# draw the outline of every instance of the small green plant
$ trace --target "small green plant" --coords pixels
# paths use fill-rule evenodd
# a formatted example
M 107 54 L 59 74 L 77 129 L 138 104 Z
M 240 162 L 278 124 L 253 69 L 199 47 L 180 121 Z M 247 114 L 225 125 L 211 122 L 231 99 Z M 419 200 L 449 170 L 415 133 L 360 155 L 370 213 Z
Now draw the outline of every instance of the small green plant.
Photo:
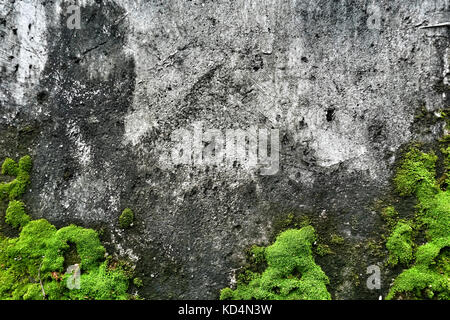
M 312 244 L 317 240 L 313 226 L 307 226 L 300 229 L 290 229 L 283 232 L 277 237 L 275 243 L 264 249 L 264 257 L 268 267 L 261 273 L 252 272 L 247 270 L 244 279 L 238 279 L 237 289 L 233 290 L 230 288 L 225 288 L 221 291 L 220 299 L 224 300 L 231 299 L 239 300 L 262 299 L 267 299 L 271 300 L 280 299 L 286 300 L 290 299 L 301 300 L 329 300 L 331 297 L 326 287 L 329 282 L 328 278 L 319 266 L 314 261 L 312 249 Z M 258 248 L 260 254 L 263 251 Z
M 122 228 L 129 228 L 133 222 L 134 220 L 134 214 L 132 210 L 128 208 L 125 208 L 119 218 L 119 223 Z

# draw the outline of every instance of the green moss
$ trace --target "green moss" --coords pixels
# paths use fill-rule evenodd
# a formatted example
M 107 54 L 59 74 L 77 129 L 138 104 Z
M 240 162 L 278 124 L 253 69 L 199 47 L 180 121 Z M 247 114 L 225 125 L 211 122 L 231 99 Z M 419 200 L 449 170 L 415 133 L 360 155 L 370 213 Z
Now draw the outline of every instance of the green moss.
M 0 299 L 23 299 L 28 300 L 53 299 L 57 300 L 72 299 L 128 299 L 128 282 L 132 274 L 121 264 L 113 263 L 105 258 L 105 250 L 100 241 L 96 231 L 72 225 L 59 229 L 59 230 L 45 219 L 33 220 L 25 213 L 24 203 L 10 198 L 5 220 L 15 227 L 21 227 L 20 233 L 17 238 L 8 238 L 0 235 Z M 71 274 L 64 274 L 65 257 L 70 248 L 70 244 L 74 244 L 81 263 L 80 289 L 69 290 L 66 281 Z M 16 183 L 25 182 L 24 178 L 29 179 L 29 171 L 31 167 L 31 159 L 23 156 L 16 167 L 9 159 L 2 172 L 12 174 L 11 170 L 17 170 Z M 19 192 L 14 195 L 15 197 L 24 192 Z M 4 187 L 12 183 L 0 185 Z
M 12 299 L 43 298 L 41 291 L 34 290 L 32 296 L 29 290 L 29 285 L 39 280 L 39 273 L 44 285 L 47 299 L 124 299 L 128 296 L 127 292 L 129 275 L 121 268 L 110 268 L 104 258 L 104 249 L 101 245 L 94 230 L 71 226 L 58 230 L 45 219 L 30 221 L 22 230 L 18 238 L 4 239 L 0 246 L 0 299 Z M 68 248 L 67 241 L 76 242 L 78 254 L 81 258 L 81 289 L 69 290 L 66 285 L 67 275 L 63 275 L 64 252 Z M 62 275 L 62 279 L 56 280 L 51 276 L 56 273 Z
M 263 247 L 258 246 L 254 245 L 250 250 L 250 252 L 252 255 L 252 256 L 254 263 L 259 264 L 261 264 L 265 262 L 265 248 Z
M 3 162 L 2 167 L 2 174 L 12 175 L 16 177 L 13 181 L 6 183 L 0 183 L 0 200 L 5 198 L 9 198 L 9 200 L 14 200 L 20 198 L 24 193 L 30 181 L 30 177 L 29 175 L 32 165 L 31 159 L 29 156 L 25 156 L 20 159 L 18 164 L 12 159 L 8 158 Z
M 16 162 L 12 159 L 10 158 L 6 158 L 3 163 L 2 166 L 1 173 L 4 175 L 17 176 L 19 172 L 19 167 Z
M 26 288 L 26 292 L 23 295 L 23 300 L 43 300 L 43 296 L 41 286 L 40 288 L 40 284 L 35 283 L 31 283 L 33 284 L 29 284 Z
M 398 261 L 404 263 L 411 261 L 415 257 L 415 262 L 412 267 L 402 272 L 395 280 L 386 299 L 402 298 L 421 299 L 425 298 L 442 299 L 450 299 L 450 269 L 448 255 L 448 248 L 450 244 L 450 193 L 447 189 L 447 185 L 439 184 L 435 177 L 435 165 L 437 158 L 433 153 L 427 154 L 420 151 L 416 148 L 411 148 L 407 153 L 398 170 L 394 181 L 399 192 L 403 195 L 415 195 L 418 201 L 416 218 L 417 224 L 422 226 L 426 229 L 425 233 L 428 243 L 418 247 L 415 255 L 412 254 L 411 227 L 404 223 L 399 222 L 388 240 L 386 245 L 390 252 L 390 259 L 394 264 Z M 444 162 L 446 174 L 448 170 L 448 158 Z
M 433 297 L 435 296 L 440 299 L 450 299 L 450 291 L 448 255 L 445 255 L 443 262 L 441 259 L 441 264 L 436 264 L 436 262 L 445 248 L 450 247 L 450 237 L 445 238 L 440 238 L 434 241 L 428 243 L 418 248 L 416 255 L 416 263 L 413 267 L 402 272 L 395 280 L 394 284 L 389 293 L 386 299 L 391 299 L 400 294 L 408 293 L 412 293 L 415 298 Z
M 239 282 L 241 284 L 248 284 L 254 279 L 258 276 L 258 272 L 255 272 L 251 270 L 247 269 L 237 275 L 237 282 Z
M 427 293 L 425 297 L 429 298 L 433 296 L 435 292 L 438 292 L 438 297 L 446 300 L 450 298 L 448 294 L 448 280 L 441 275 L 432 271 L 427 268 L 423 268 L 419 266 L 415 266 L 401 273 L 396 280 L 394 285 L 386 298 L 388 300 L 393 299 L 397 294 L 412 293 L 414 298 L 424 298 L 422 291 L 427 289 Z M 430 291 L 434 293 L 430 296 Z
M 385 208 L 384 208 L 382 213 L 384 218 L 387 219 L 396 219 L 398 217 L 398 213 L 397 212 L 393 206 L 389 206 Z
M 25 207 L 23 202 L 15 200 L 13 200 L 9 202 L 7 210 L 6 209 L 5 221 L 9 224 L 16 228 L 23 227 L 29 222 L 30 222 L 30 218 L 25 212 Z
M 32 161 L 30 156 L 28 155 L 26 155 L 20 159 L 19 162 L 19 168 L 20 170 L 25 172 L 30 173 L 32 168 Z
M 314 260 L 312 250 L 312 245 L 316 238 L 314 227 L 309 226 L 299 229 L 292 229 L 282 232 L 277 238 L 275 242 L 264 250 L 264 257 L 268 267 L 261 273 L 248 272 L 246 282 L 239 281 L 236 289 L 225 288 L 221 291 L 220 298 L 225 299 L 250 300 L 251 299 L 272 299 L 319 300 L 332 299 L 325 286 L 330 282 L 328 278 Z
M 411 226 L 403 222 L 399 222 L 395 227 L 393 232 L 387 241 L 386 246 L 389 251 L 389 263 L 394 266 L 398 264 L 398 263 L 405 264 L 409 263 L 412 259 L 413 254 L 412 249 L 412 230 Z
M 139 278 L 137 277 L 133 279 L 133 283 L 136 287 L 140 288 L 143 287 L 143 281 Z
M 71 290 L 67 291 L 65 288 L 61 288 L 63 295 L 71 300 L 84 300 L 88 299 L 103 300 L 125 300 L 130 297 L 127 293 L 128 285 L 128 278 L 124 270 L 119 268 L 111 269 L 106 261 L 87 273 L 82 273 L 80 280 L 81 284 L 79 289 Z M 53 297 L 57 300 L 61 293 L 61 292 Z M 51 295 L 49 298 L 52 299 Z
M 434 239 L 440 237 L 446 237 L 450 235 L 450 191 L 440 191 L 433 199 L 433 201 L 431 201 L 425 205 L 422 205 L 422 221 L 428 226 L 427 235 L 429 239 Z
M 439 117 L 443 119 L 445 122 L 445 129 L 449 130 L 450 128 L 450 108 L 446 108 L 441 110 L 440 111 Z M 449 87 L 447 85 L 447 91 Z
M 427 110 L 425 105 L 422 105 L 421 107 L 416 110 L 416 112 L 415 117 L 414 115 L 415 120 L 420 120 L 427 116 L 429 114 L 428 110 Z
M 448 145 L 450 142 L 450 134 L 446 134 L 448 135 L 444 135 L 440 140 L 439 138 L 439 143 L 443 144 L 444 145 Z
M 219 299 L 222 300 L 231 300 L 233 299 L 235 295 L 234 291 L 230 288 L 225 288 L 221 290 Z
M 134 214 L 132 210 L 128 208 L 125 208 L 119 218 L 119 223 L 122 228 L 126 228 L 130 227 L 134 220 Z
M 440 150 L 444 157 L 444 161 L 443 162 L 445 170 L 444 174 L 442 176 L 438 181 L 439 186 L 443 189 L 450 184 L 450 176 L 448 170 L 449 172 L 450 166 L 450 135 L 446 135 L 440 143 L 444 146 Z
M 370 239 L 369 239 L 366 244 L 365 247 L 368 253 L 379 258 L 383 258 L 385 255 L 384 251 L 384 247 L 383 242 L 382 244 L 380 240 Z
M 416 195 L 420 202 L 429 200 L 436 193 L 435 178 L 435 163 L 438 157 L 432 153 L 428 154 L 422 152 L 413 146 L 405 155 L 395 177 L 394 182 L 398 191 L 402 196 L 411 195 Z
M 69 243 L 74 243 L 76 246 L 77 252 L 81 259 L 81 270 L 91 270 L 97 267 L 99 262 L 104 259 L 105 251 L 104 247 L 101 244 L 96 231 L 80 227 L 74 225 L 70 225 L 57 231 L 47 244 L 48 248 L 48 251 L 43 261 L 43 270 L 61 271 L 63 270 L 64 256 L 60 254 L 68 249 L 69 249 Z
M 325 244 L 318 244 L 316 248 L 315 247 L 315 252 L 320 256 L 324 256 L 330 254 L 334 253 L 333 252 L 329 246 Z
M 382 210 L 382 216 L 383 218 L 387 223 L 390 227 L 396 226 L 395 225 L 398 218 L 398 213 L 393 206 L 388 206 Z
M 338 235 L 334 234 L 333 235 L 332 233 L 330 242 L 333 244 L 338 245 L 342 245 L 344 242 L 344 238 Z
M 311 220 L 309 216 L 304 213 L 296 213 L 290 212 L 277 217 L 273 222 L 273 231 L 275 235 L 289 229 L 298 229 L 307 226 L 311 225 Z

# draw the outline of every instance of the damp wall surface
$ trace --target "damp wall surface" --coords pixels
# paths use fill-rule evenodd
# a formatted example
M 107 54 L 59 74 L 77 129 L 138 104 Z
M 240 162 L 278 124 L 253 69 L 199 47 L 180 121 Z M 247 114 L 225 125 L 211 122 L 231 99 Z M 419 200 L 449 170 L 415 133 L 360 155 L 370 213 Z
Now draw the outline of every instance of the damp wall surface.
M 0 0 L 0 157 L 16 157 L 28 153 L 34 158 L 31 188 L 24 199 L 33 218 L 45 218 L 59 226 L 72 223 L 103 230 L 109 252 L 134 262 L 145 285 L 138 294 L 150 298 L 218 299 L 220 289 L 229 285 L 236 271 L 245 264 L 244 250 L 253 244 L 268 245 L 289 213 L 311 220 L 324 242 L 333 234 L 344 238 L 344 245 L 332 247 L 336 254 L 316 259 L 331 280 L 329 290 L 336 299 L 376 299 L 387 292 L 393 271 L 384 270 L 381 290 L 367 290 L 365 283 L 367 265 L 378 264 L 383 268 L 383 259 L 370 253 L 366 244 L 380 239 L 382 220 L 374 204 L 392 194 L 391 178 L 402 148 L 413 140 L 431 143 L 443 134 L 443 122 L 418 120 L 417 113 L 432 113 L 448 106 L 449 27 L 419 28 L 450 21 L 449 1 L 358 1 L 256 0 L 236 1 L 75 1 L 80 10 L 80 28 L 68 28 L 70 1 Z M 261 174 L 261 164 L 250 166 L 235 161 L 212 164 L 196 162 L 176 163 L 171 160 L 174 132 L 195 139 L 194 133 L 211 129 L 224 135 L 231 129 L 278 132 L 278 145 L 272 145 L 271 152 L 279 153 L 279 165 L 273 174 Z M 118 217 L 124 208 L 131 207 L 137 216 L 132 229 L 120 229 Z M 199 141 L 203 151 L 212 141 Z M 182 152 L 192 152 L 185 145 Z

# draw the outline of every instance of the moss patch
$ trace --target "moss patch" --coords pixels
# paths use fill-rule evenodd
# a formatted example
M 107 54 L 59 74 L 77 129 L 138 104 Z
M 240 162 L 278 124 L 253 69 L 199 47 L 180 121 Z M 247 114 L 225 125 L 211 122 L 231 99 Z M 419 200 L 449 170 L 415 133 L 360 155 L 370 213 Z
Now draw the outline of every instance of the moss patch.
M 134 220 L 134 214 L 132 210 L 128 208 L 125 208 L 119 218 L 119 223 L 122 228 L 129 228 L 132 224 Z
M 412 259 L 412 230 L 411 226 L 403 222 L 399 222 L 394 229 L 392 234 L 387 241 L 386 246 L 389 251 L 389 263 L 393 266 L 397 265 L 397 263 L 405 264 L 409 263 Z
M 260 259 L 264 259 L 267 264 L 267 268 L 261 273 L 247 271 L 245 279 L 238 279 L 237 289 L 226 288 L 221 291 L 220 299 L 250 300 L 251 299 L 268 299 L 273 300 L 277 299 L 308 300 L 329 300 L 331 297 L 326 287 L 329 282 L 328 278 L 319 266 L 315 263 L 312 251 L 312 245 L 316 239 L 316 235 L 313 226 L 307 226 L 300 229 L 291 229 L 283 232 L 276 238 L 276 242 L 266 248 L 258 248 L 255 254 Z
M 0 200 L 8 198 L 10 200 L 14 200 L 20 198 L 24 193 L 29 183 L 30 179 L 29 175 L 31 168 L 32 164 L 30 156 L 25 156 L 20 159 L 18 164 L 12 159 L 8 158 L 3 162 L 1 172 L 4 175 L 13 176 L 16 178 L 10 182 L 4 182 L 0 183 Z
M 143 283 L 142 279 L 141 279 L 137 277 L 133 279 L 133 284 L 137 287 L 139 288 L 143 287 Z
M 418 199 L 417 211 L 414 223 L 417 229 L 424 229 L 427 243 L 418 247 L 414 255 L 412 249 L 411 228 L 408 224 L 399 222 L 394 229 L 386 244 L 390 254 L 390 260 L 394 265 L 398 262 L 406 263 L 415 258 L 415 262 L 412 267 L 402 272 L 395 280 L 386 299 L 402 298 L 417 299 L 429 298 L 438 299 L 450 299 L 450 278 L 448 252 L 450 241 L 450 193 L 447 189 L 447 184 L 443 184 L 441 179 L 436 179 L 436 166 L 437 156 L 433 153 L 425 153 L 413 146 L 405 155 L 394 180 L 398 192 L 404 196 L 413 195 Z M 448 144 L 441 153 L 446 157 L 444 163 L 444 176 L 448 176 L 449 162 Z
M 5 217 L 5 222 L 11 225 L 16 228 L 21 228 L 23 227 L 30 222 L 30 218 L 25 212 L 25 206 L 23 202 L 15 200 L 11 200 L 8 204 Z
M 130 275 L 130 269 L 124 264 L 119 264 L 109 259 L 105 259 L 105 250 L 100 241 L 96 231 L 72 225 L 58 229 L 45 219 L 33 220 L 26 214 L 23 202 L 15 199 L 24 192 L 29 180 L 29 173 L 31 169 L 31 157 L 25 156 L 17 163 L 8 158 L 2 165 L 2 173 L 9 175 L 16 175 L 16 179 L 9 183 L 2 184 L 3 191 L 9 190 L 2 195 L 9 195 L 9 202 L 5 218 L 6 222 L 21 230 L 17 238 L 8 238 L 0 235 L 0 299 L 31 299 L 35 300 L 46 299 L 56 300 L 67 299 L 126 299 L 131 297 L 127 292 Z M 67 281 L 71 274 L 64 274 L 65 258 L 72 244 L 76 247 L 76 254 L 80 259 L 80 288 L 70 290 L 67 285 Z
M 333 254 L 333 252 L 329 246 L 325 244 L 318 244 L 315 249 L 315 253 L 319 255 L 320 256 L 324 256 L 329 254 Z
M 336 234 L 332 234 L 331 236 L 331 240 L 330 241 L 332 244 L 341 245 L 344 243 L 344 238 Z

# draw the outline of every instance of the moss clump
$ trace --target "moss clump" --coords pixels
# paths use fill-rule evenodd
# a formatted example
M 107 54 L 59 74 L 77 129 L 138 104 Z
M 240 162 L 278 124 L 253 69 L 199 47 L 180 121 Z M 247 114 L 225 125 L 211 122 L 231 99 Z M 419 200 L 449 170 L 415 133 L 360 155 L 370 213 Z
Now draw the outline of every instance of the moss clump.
M 128 299 L 128 280 L 131 276 L 123 265 L 114 264 L 109 260 L 105 259 L 105 249 L 101 244 L 96 231 L 71 225 L 60 229 L 59 230 L 45 219 L 33 220 L 26 214 L 24 204 L 17 200 L 10 200 L 5 218 L 8 223 L 21 229 L 18 238 L 8 238 L 0 235 L 0 300 L 7 300 L 31 299 L 35 300 L 50 299 L 54 300 L 73 299 Z M 77 253 L 81 261 L 80 289 L 69 289 L 66 283 L 71 274 L 64 274 L 65 254 L 69 251 L 71 243 L 75 244 Z M 9 160 L 2 171 L 3 173 L 15 173 L 10 171 L 18 170 L 18 175 L 29 172 L 31 168 L 31 160 L 28 156 L 20 160 L 18 166 Z
M 437 159 L 436 155 L 432 153 L 428 154 L 422 152 L 413 146 L 406 154 L 397 172 L 394 182 L 401 196 L 412 195 L 417 195 L 419 202 L 427 201 L 434 196 L 437 191 L 435 183 L 435 164 Z
M 398 263 L 405 264 L 409 263 L 412 259 L 413 255 L 412 248 L 412 230 L 411 226 L 403 222 L 399 222 L 394 229 L 392 234 L 387 241 L 386 246 L 389 251 L 389 263 L 393 266 L 397 265 Z
M 6 183 L 0 183 L 0 200 L 7 198 L 9 198 L 9 200 L 13 200 L 17 199 L 23 195 L 30 181 L 30 177 L 29 174 L 31 170 L 32 164 L 30 156 L 25 156 L 20 159 L 18 164 L 12 159 L 8 158 L 3 162 L 2 167 L 2 174 L 6 175 L 15 176 L 16 178 L 10 182 Z
M 25 156 L 21 158 L 20 157 L 19 164 L 19 174 L 20 176 L 20 171 L 24 171 L 25 172 L 30 173 L 32 168 L 32 161 L 30 156 L 28 155 Z
M 330 254 L 334 253 L 333 252 L 329 246 L 325 244 L 318 244 L 315 250 L 316 253 L 320 256 L 324 256 Z
M 19 172 L 19 168 L 18 164 L 14 160 L 10 158 L 6 158 L 3 163 L 2 166 L 1 173 L 4 175 L 17 176 Z
M 344 238 L 338 235 L 334 234 L 333 235 L 332 233 L 330 242 L 333 244 L 338 245 L 342 245 L 344 242 Z
M 250 252 L 252 255 L 253 260 L 255 264 L 261 264 L 265 262 L 265 257 L 264 252 L 265 254 L 265 248 L 263 247 L 258 246 L 254 245 L 250 250 Z
M 395 280 L 386 299 L 392 299 L 399 297 L 404 297 L 416 299 L 427 298 L 450 299 L 450 278 L 448 252 L 448 248 L 450 244 L 450 193 L 447 189 L 447 185 L 443 186 L 438 183 L 435 178 L 435 165 L 437 158 L 433 153 L 426 154 L 413 147 L 406 154 L 398 170 L 394 181 L 398 190 L 401 195 L 415 195 L 418 201 L 416 219 L 416 223 L 426 229 L 426 238 L 429 242 L 417 248 L 415 255 L 415 262 L 412 267 L 402 272 Z M 411 229 L 408 225 L 399 223 L 388 240 L 387 246 L 392 256 L 393 261 L 408 262 L 413 258 L 411 246 Z M 446 175 L 449 168 L 448 154 L 443 153 L 448 157 L 444 162 Z
M 80 227 L 74 225 L 70 225 L 56 231 L 52 236 L 47 243 L 47 252 L 43 261 L 43 270 L 56 271 L 63 271 L 64 257 L 59 253 L 66 252 L 69 248 L 69 243 L 74 243 L 76 246 L 76 250 L 81 260 L 81 269 L 89 271 L 97 267 L 100 261 L 104 260 L 105 250 L 101 244 L 96 231 Z
M 129 294 L 127 294 L 128 286 L 128 278 L 126 274 L 126 270 L 118 268 L 112 268 L 108 261 L 104 261 L 88 273 L 82 273 L 80 279 L 80 289 L 72 290 L 67 290 L 65 283 L 67 280 L 69 275 L 66 274 L 63 278 L 61 282 L 50 282 L 45 284 L 44 288 L 47 293 L 49 300 L 58 300 L 62 299 L 77 300 L 85 300 L 89 299 L 102 300 L 125 300 L 130 298 Z
M 449 168 L 450 166 L 450 135 L 445 135 L 446 139 L 444 139 L 440 142 L 443 146 L 440 150 L 443 155 L 445 156 L 444 160 L 444 164 L 445 168 Z M 440 187 L 444 189 L 445 188 L 450 184 L 450 175 L 448 171 L 449 170 L 447 170 L 438 181 Z
M 367 251 L 370 255 L 375 256 L 379 258 L 384 258 L 385 254 L 384 249 L 384 245 L 379 240 L 373 239 L 369 239 L 371 240 L 368 240 L 365 246 L 365 247 Z
M 398 213 L 397 212 L 393 206 L 389 206 L 385 208 L 384 208 L 382 213 L 384 218 L 387 219 L 396 219 L 398 217 Z
M 388 206 L 382 210 L 382 216 L 383 218 L 387 223 L 390 227 L 396 226 L 395 225 L 398 218 L 398 213 L 393 206 Z
M 133 283 L 136 287 L 140 288 L 143 287 L 143 281 L 139 278 L 137 277 L 133 279 Z
M 133 222 L 134 220 L 134 214 L 132 210 L 128 208 L 125 208 L 119 218 L 119 223 L 122 228 L 129 228 Z
M 265 299 L 274 300 L 278 299 L 287 300 L 329 300 L 331 297 L 327 290 L 326 286 L 329 282 L 328 278 L 314 260 L 312 250 L 312 245 L 316 238 L 315 232 L 312 226 L 308 226 L 300 229 L 292 229 L 282 232 L 276 239 L 275 243 L 264 249 L 264 258 L 267 263 L 267 267 L 265 271 L 260 273 L 247 272 L 246 281 L 238 281 L 237 289 L 226 288 L 221 291 L 220 299 L 250 300 L 251 299 Z
M 128 297 L 127 291 L 128 287 L 128 276 L 122 268 L 112 267 L 104 258 L 104 249 L 101 245 L 94 230 L 71 226 L 58 230 L 45 219 L 30 221 L 22 230 L 18 238 L 4 239 L 0 242 L 0 299 L 49 299 L 53 300 L 76 299 L 124 299 Z M 68 290 L 66 283 L 68 275 L 63 273 L 64 254 L 68 247 L 67 243 L 68 239 L 73 240 L 75 235 L 81 237 L 76 241 L 78 254 L 81 258 L 81 266 L 80 289 Z M 45 298 L 41 289 L 36 290 L 35 284 L 42 281 L 45 294 Z
M 15 200 L 13 200 L 9 202 L 6 212 L 5 219 L 6 222 L 16 228 L 20 228 L 24 227 L 27 223 L 29 223 L 31 219 L 30 218 L 25 212 L 25 206 L 23 202 Z
M 430 242 L 418 248 L 416 255 L 416 264 L 411 268 L 404 271 L 396 278 L 393 286 L 389 292 L 387 299 L 392 299 L 400 294 L 411 293 L 413 298 L 431 298 L 436 297 L 437 299 L 450 300 L 450 287 L 449 278 L 450 274 L 448 268 L 448 255 L 444 265 L 446 269 L 440 269 L 436 267 L 436 261 L 443 249 L 450 246 L 450 238 L 446 237 Z

